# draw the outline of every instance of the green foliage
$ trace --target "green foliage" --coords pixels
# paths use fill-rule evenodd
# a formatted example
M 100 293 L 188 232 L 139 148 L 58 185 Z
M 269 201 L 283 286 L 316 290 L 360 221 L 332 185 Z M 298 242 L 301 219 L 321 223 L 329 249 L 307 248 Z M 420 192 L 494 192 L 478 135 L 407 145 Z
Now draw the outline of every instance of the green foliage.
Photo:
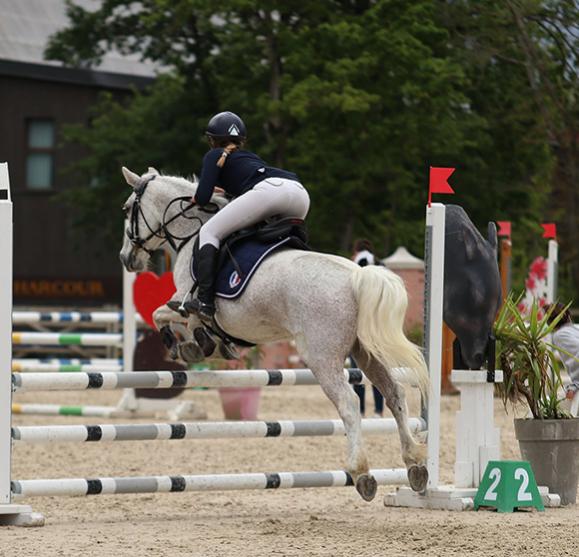
M 495 334 L 497 341 L 497 352 L 504 376 L 503 382 L 497 385 L 505 404 L 526 401 L 534 418 L 539 419 L 556 419 L 569 417 L 561 408 L 561 403 L 564 399 L 558 398 L 562 383 L 560 373 L 560 364 L 555 352 L 558 348 L 547 340 L 562 317 L 564 310 L 549 323 L 554 306 L 541 318 L 539 304 L 534 300 L 528 319 L 524 319 L 519 311 L 517 302 L 510 295 L 502 307 L 495 323 Z
M 67 137 L 88 146 L 92 154 L 78 165 L 79 183 L 98 184 L 93 188 L 82 187 L 71 195 L 84 226 L 102 226 L 102 214 L 112 214 L 118 205 L 119 168 L 122 163 L 139 172 L 152 164 L 167 173 L 189 174 L 198 170 L 205 147 L 200 139 L 207 119 L 218 110 L 238 111 L 248 123 L 251 147 L 269 163 L 296 171 L 311 193 L 312 206 L 308 222 L 315 248 L 348 253 L 354 237 L 369 237 L 382 256 L 402 244 L 418 255 L 422 250 L 428 165 L 459 167 L 453 179 L 457 194 L 451 201 L 462 205 L 484 230 L 489 219 L 514 221 L 514 279 L 523 280 L 528 259 L 542 252 L 538 223 L 548 219 L 549 196 L 560 166 L 553 138 L 570 128 L 575 108 L 573 57 L 560 51 L 556 40 L 543 27 L 572 28 L 576 17 L 565 2 L 530 0 L 448 2 L 441 0 L 318 0 L 227 0 L 217 3 L 206 0 L 103 0 L 99 9 L 89 12 L 70 4 L 71 26 L 52 37 L 46 55 L 77 66 L 95 63 L 111 47 L 158 63 L 164 75 L 145 93 L 136 94 L 133 101 L 124 105 L 108 98 L 96 110 L 90 129 L 77 129 Z M 111 231 L 119 224 L 111 218 L 107 223 Z

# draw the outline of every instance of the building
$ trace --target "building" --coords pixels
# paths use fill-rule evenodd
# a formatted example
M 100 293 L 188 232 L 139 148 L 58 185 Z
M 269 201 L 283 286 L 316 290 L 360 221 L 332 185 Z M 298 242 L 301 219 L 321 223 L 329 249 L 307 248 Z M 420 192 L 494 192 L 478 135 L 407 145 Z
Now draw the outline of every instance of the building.
M 408 294 L 408 309 L 406 314 L 405 327 L 407 331 L 423 328 L 424 314 L 424 261 L 414 256 L 404 247 L 398 247 L 394 253 L 381 261 L 385 266 L 400 276 L 404 281 Z
M 69 165 L 84 155 L 80 146 L 62 143 L 62 128 L 69 124 L 88 123 L 89 111 L 103 91 L 108 91 L 117 96 L 130 95 L 133 87 L 141 88 L 153 82 L 155 71 L 152 65 L 114 53 L 108 54 L 98 68 L 93 70 L 64 68 L 61 64 L 43 60 L 43 52 L 49 36 L 67 25 L 64 0 L 0 0 L 0 161 L 8 161 L 14 210 L 14 301 L 20 305 L 100 305 L 120 302 L 122 294 L 121 269 L 115 249 L 100 250 L 89 242 L 75 242 L 73 224 L 74 212 L 63 204 L 58 195 L 71 185 L 71 177 L 64 172 Z M 94 2 L 76 0 L 89 8 Z

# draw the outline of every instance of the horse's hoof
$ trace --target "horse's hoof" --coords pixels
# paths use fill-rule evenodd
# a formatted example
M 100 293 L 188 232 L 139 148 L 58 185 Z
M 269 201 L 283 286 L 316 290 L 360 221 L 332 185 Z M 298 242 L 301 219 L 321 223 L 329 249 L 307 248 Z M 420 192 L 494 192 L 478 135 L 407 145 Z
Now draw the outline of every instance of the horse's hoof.
M 364 474 L 359 477 L 356 482 L 356 489 L 363 499 L 368 502 L 373 500 L 377 492 L 377 483 L 374 477 L 368 474 Z
M 222 341 L 219 345 L 219 349 L 221 356 L 227 360 L 240 360 L 240 355 L 237 350 L 233 344 Z
M 179 352 L 181 359 L 188 363 L 197 363 L 205 359 L 205 357 L 201 348 L 196 342 L 192 341 L 186 341 L 179 344 Z
M 421 492 L 425 490 L 428 482 L 428 471 L 425 465 L 413 465 L 408 468 L 407 474 L 410 486 L 413 491 L 417 492 Z
M 179 349 L 177 344 L 176 344 L 170 348 L 169 351 L 169 356 L 171 359 L 172 360 L 177 360 L 179 357 Z

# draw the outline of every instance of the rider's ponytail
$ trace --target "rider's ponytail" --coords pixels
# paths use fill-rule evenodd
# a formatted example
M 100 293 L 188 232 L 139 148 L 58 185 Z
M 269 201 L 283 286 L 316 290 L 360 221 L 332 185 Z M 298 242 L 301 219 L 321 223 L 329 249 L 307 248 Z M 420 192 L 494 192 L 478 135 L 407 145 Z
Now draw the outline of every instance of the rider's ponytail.
M 233 152 L 239 149 L 240 145 L 236 143 L 232 142 L 229 142 L 224 148 L 223 152 L 221 156 L 218 160 L 217 162 L 217 166 L 221 168 L 223 167 L 228 156 Z

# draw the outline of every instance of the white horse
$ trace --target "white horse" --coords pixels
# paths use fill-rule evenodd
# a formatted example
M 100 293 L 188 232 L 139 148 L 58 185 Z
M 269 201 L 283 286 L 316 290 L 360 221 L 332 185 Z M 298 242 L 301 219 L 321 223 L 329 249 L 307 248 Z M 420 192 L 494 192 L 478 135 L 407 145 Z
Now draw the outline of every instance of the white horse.
M 372 266 L 360 267 L 347 259 L 333 255 L 289 249 L 272 254 L 258 269 L 241 297 L 233 300 L 216 298 L 217 322 L 230 335 L 256 344 L 293 339 L 301 357 L 312 371 L 324 392 L 335 406 L 344 424 L 348 442 L 347 468 L 361 496 L 368 501 L 374 498 L 378 486 L 370 473 L 361 433 L 361 419 L 358 399 L 343 373 L 344 360 L 351 353 L 367 377 L 380 390 L 397 423 L 403 457 L 408 473 L 409 485 L 416 491 L 424 490 L 428 478 L 425 446 L 415 441 L 409 428 L 404 391 L 388 371 L 394 367 L 412 368 L 423 394 L 428 390 L 428 374 L 421 351 L 406 338 L 402 328 L 407 305 L 407 295 L 402 279 L 384 267 Z M 186 203 L 196 192 L 196 184 L 179 177 L 162 176 L 152 167 L 142 177 L 123 167 L 123 175 L 133 190 L 123 208 L 132 218 L 132 224 L 126 232 L 120 258 L 126 269 L 132 272 L 144 270 L 153 251 L 172 238 L 187 238 L 211 217 L 211 213 Z M 178 251 L 174 269 L 174 279 L 177 290 L 171 300 L 182 301 L 193 285 L 190 270 L 193 238 Z M 155 311 L 154 319 L 158 329 L 187 321 L 165 305 Z M 216 208 L 225 206 L 228 200 L 215 194 L 211 200 Z M 191 331 L 202 325 L 195 316 L 186 323 Z M 191 354 L 192 338 L 182 353 Z

